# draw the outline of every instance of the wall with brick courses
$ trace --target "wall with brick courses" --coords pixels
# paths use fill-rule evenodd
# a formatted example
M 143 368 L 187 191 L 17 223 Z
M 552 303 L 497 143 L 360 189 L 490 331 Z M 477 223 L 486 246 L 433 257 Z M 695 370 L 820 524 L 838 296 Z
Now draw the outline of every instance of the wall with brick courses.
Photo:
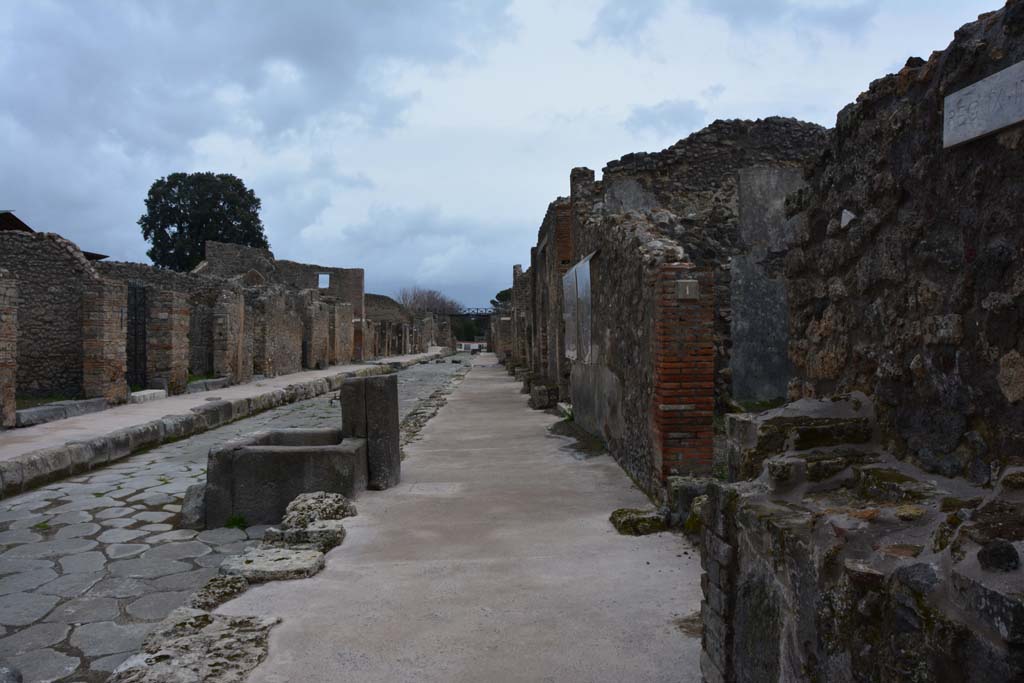
M 127 361 L 125 340 L 127 332 L 127 286 L 122 282 L 97 278 L 86 283 L 82 301 L 82 385 L 85 398 L 103 398 L 112 404 L 122 403 L 128 399 L 129 389 L 126 379 Z
M 653 417 L 653 437 L 654 445 L 652 469 L 663 477 L 678 475 L 711 474 L 714 447 L 714 380 L 715 374 L 713 273 L 706 271 L 698 272 L 688 263 L 662 264 L 653 275 L 652 289 L 656 298 L 654 325 L 654 395 L 650 410 Z
M 672 364 L 678 362 L 664 357 L 675 341 L 686 338 L 677 328 L 688 325 L 682 313 L 669 305 L 671 294 L 665 296 L 665 306 L 661 306 L 661 278 L 674 278 L 676 270 L 684 268 L 682 249 L 657 239 L 651 225 L 640 215 L 609 217 L 599 216 L 589 219 L 572 237 L 577 258 L 596 252 L 590 261 L 591 341 L 588 361 L 581 339 L 578 358 L 573 362 L 570 383 L 574 420 L 588 431 L 604 439 L 612 456 L 644 491 L 659 496 L 663 477 L 662 450 L 667 448 L 678 470 L 682 447 L 674 445 L 668 433 L 655 429 L 658 379 L 663 382 L 662 392 L 671 391 L 670 380 L 679 379 Z M 694 470 L 704 469 L 704 457 L 695 458 Z M 660 397 L 674 405 L 678 397 L 664 394 Z
M 95 263 L 96 270 L 105 277 L 126 282 L 142 282 L 149 288 L 187 293 L 189 308 L 189 372 L 195 375 L 205 375 L 213 372 L 213 328 L 214 310 L 218 297 L 227 283 L 222 279 L 172 271 L 142 264 L 103 261 Z
M 82 299 L 87 284 L 98 279 L 97 273 L 74 244 L 53 233 L 0 232 L 0 267 L 7 269 L 18 283 L 18 326 L 17 393 L 24 398 L 56 396 L 80 399 L 83 395 L 82 364 L 83 360 Z
M 302 371 L 303 317 L 301 311 L 305 300 L 298 294 L 279 286 L 247 289 L 245 293 L 247 308 L 251 313 L 253 325 L 253 373 L 268 377 Z
M 329 313 L 329 363 L 334 364 L 345 364 L 352 361 L 353 343 L 352 305 L 348 303 L 342 304 L 333 304 Z
M 228 378 L 231 383 L 247 382 L 252 376 L 252 335 L 246 335 L 246 304 L 243 292 L 239 289 L 230 288 L 222 291 L 214 308 L 213 319 L 213 342 L 214 346 L 212 371 L 215 376 Z M 252 326 L 251 316 L 248 325 Z
M 206 245 L 206 260 L 192 272 L 200 275 L 227 278 L 243 275 L 253 270 L 258 272 L 271 282 L 283 284 L 298 290 L 316 289 L 324 296 L 352 304 L 355 319 L 364 317 L 364 269 L 347 269 L 300 263 L 286 260 L 276 260 L 271 251 L 239 245 L 209 241 Z M 331 275 L 328 288 L 320 289 L 318 276 L 323 272 Z
M 304 295 L 307 303 L 303 309 L 303 367 L 310 369 L 323 369 L 329 366 L 329 329 L 330 325 L 329 318 L 333 306 L 320 301 L 315 291 L 305 291 Z
M 147 292 L 146 351 L 147 381 L 150 385 L 163 384 L 171 395 L 186 392 L 189 375 L 189 345 L 190 311 L 187 294 L 179 292 L 149 288 Z
M 16 421 L 17 348 L 17 310 L 18 304 L 17 283 L 7 270 L 0 268 L 0 428 L 13 427 Z

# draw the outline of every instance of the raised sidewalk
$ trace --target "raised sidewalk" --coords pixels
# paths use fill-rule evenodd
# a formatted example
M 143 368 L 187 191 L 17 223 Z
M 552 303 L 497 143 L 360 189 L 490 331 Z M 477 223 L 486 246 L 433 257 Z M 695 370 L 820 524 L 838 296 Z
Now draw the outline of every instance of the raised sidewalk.
M 250 683 L 402 682 L 583 681 L 594 683 L 695 683 L 699 680 L 700 638 L 679 629 L 678 621 L 699 611 L 701 570 L 697 552 L 683 536 L 668 532 L 643 537 L 619 536 L 608 519 L 614 509 L 649 507 L 649 502 L 608 455 L 578 459 L 571 440 L 547 431 L 559 418 L 527 407 L 527 398 L 490 353 L 478 355 L 470 371 L 416 440 L 407 445 L 398 487 L 361 493 L 356 501 L 359 515 L 345 520 L 345 543 L 328 553 L 326 568 L 314 578 L 257 585 L 219 609 L 219 614 L 279 617 L 284 620 L 270 631 L 269 657 L 245 679 Z
M 7 497 L 60 478 L 97 468 L 136 452 L 188 437 L 282 405 L 314 397 L 338 389 L 345 377 L 386 373 L 393 368 L 404 367 L 440 357 L 446 353 L 440 346 L 427 353 L 382 358 L 372 362 L 333 366 L 327 369 L 300 372 L 227 387 L 215 391 L 174 396 L 162 400 L 117 406 L 104 411 L 19 429 L 0 431 L 0 497 Z

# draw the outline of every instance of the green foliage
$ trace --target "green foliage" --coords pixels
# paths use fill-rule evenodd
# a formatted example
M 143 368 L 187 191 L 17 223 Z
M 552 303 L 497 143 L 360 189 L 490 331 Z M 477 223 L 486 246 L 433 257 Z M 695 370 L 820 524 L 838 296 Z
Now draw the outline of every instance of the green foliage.
M 486 337 L 486 320 L 482 320 L 472 317 L 452 317 L 452 331 L 458 341 L 475 341 L 477 338 Z
M 145 239 L 152 245 L 147 254 L 155 265 L 178 271 L 190 271 L 204 259 L 205 241 L 212 240 L 268 249 L 269 245 L 259 215 L 261 203 L 252 190 L 248 189 L 242 180 L 232 174 L 196 173 L 174 173 L 154 181 L 145 200 L 146 212 L 138 221 Z
M 493 308 L 500 308 L 510 303 L 512 299 L 512 289 L 508 288 L 498 292 L 490 302 L 490 303 Z
M 231 528 L 235 528 L 243 530 L 248 527 L 247 520 L 242 516 L 238 515 L 234 515 L 229 517 L 225 525 L 226 527 Z

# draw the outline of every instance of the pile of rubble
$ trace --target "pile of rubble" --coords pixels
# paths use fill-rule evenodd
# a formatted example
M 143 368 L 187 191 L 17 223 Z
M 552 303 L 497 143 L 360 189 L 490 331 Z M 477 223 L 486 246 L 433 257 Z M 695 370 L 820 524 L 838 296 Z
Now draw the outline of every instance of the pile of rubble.
M 280 524 L 267 530 L 262 543 L 224 561 L 219 576 L 213 578 L 191 597 L 190 606 L 176 609 L 147 638 L 140 653 L 126 660 L 109 679 L 112 683 L 225 682 L 242 681 L 266 656 L 270 629 L 279 621 L 275 618 L 227 616 L 211 613 L 220 605 L 236 597 L 256 583 L 307 578 L 324 568 L 325 553 L 340 545 L 346 536 L 342 520 L 357 515 L 356 506 L 342 494 L 315 492 L 300 495 L 290 503 Z

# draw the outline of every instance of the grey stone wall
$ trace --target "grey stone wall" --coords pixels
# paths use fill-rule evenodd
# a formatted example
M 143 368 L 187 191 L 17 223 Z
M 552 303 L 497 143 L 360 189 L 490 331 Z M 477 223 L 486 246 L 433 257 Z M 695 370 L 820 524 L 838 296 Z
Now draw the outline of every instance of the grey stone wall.
M 302 368 L 303 320 L 301 310 L 304 304 L 302 296 L 278 286 L 246 289 L 247 309 L 252 312 L 253 326 L 253 370 L 256 375 L 271 376 L 299 372 Z
M 17 283 L 7 270 L 0 268 L 0 428 L 13 427 L 16 423 L 17 344 Z
M 984 483 L 993 480 L 1004 466 L 1021 463 L 1024 446 L 1024 340 L 1024 237 L 1019 217 L 1024 198 L 1024 128 L 1019 126 L 948 149 L 943 148 L 943 98 L 1024 59 L 1024 3 L 1012 0 L 1005 7 L 959 29 L 951 46 L 925 60 L 914 58 L 898 73 L 873 82 L 869 90 L 840 113 L 826 150 L 809 169 L 809 190 L 795 197 L 790 210 L 802 211 L 809 227 L 801 242 L 785 259 L 790 283 L 791 355 L 802 382 L 793 386 L 793 396 L 861 390 L 877 399 L 882 427 L 894 448 L 929 471 Z
M 83 356 L 82 317 L 82 298 L 87 284 L 98 279 L 97 273 L 74 244 L 53 233 L 0 232 L 0 267 L 5 268 L 18 282 L 18 326 L 17 393 L 24 397 L 62 396 L 68 398 L 83 398 L 82 370 Z
M 785 197 L 803 187 L 801 171 L 793 166 L 756 166 L 741 169 L 738 174 L 738 235 L 741 252 L 733 255 L 729 267 L 729 294 L 728 311 L 722 310 L 719 320 L 727 316 L 730 322 L 728 356 L 732 398 L 742 402 L 761 402 L 786 398 L 792 373 L 788 353 L 789 330 L 787 290 L 784 269 L 785 255 L 798 238 L 803 224 L 799 218 L 786 218 Z

